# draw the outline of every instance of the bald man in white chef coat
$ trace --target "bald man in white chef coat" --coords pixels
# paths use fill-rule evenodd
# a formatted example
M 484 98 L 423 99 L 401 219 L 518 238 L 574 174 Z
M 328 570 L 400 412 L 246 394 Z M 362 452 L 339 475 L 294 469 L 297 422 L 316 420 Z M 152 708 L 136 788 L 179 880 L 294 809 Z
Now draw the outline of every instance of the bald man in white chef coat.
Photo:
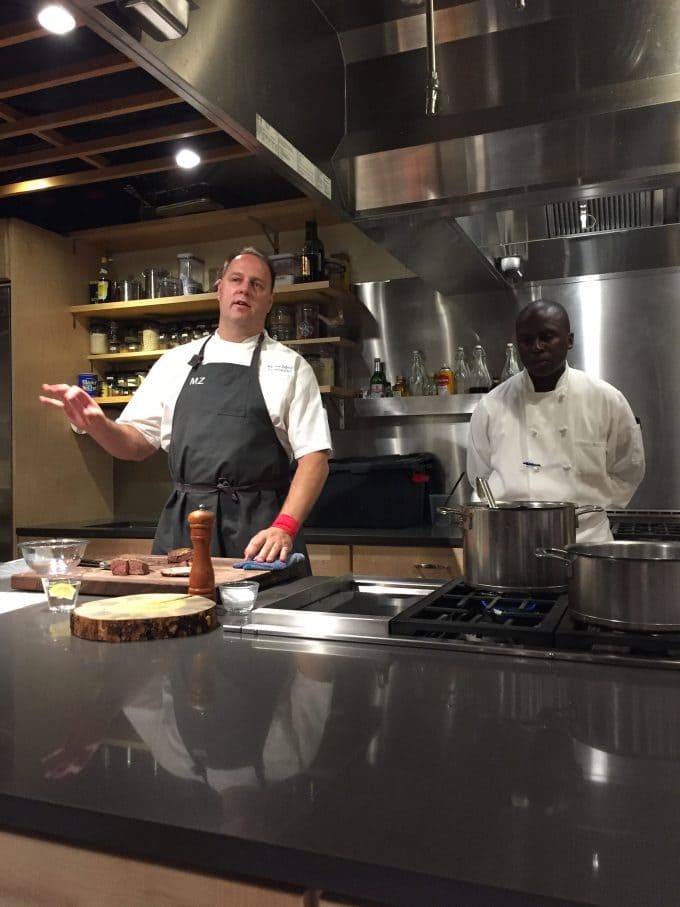
M 570 367 L 565 360 L 574 343 L 568 316 L 561 304 L 540 299 L 521 310 L 516 321 L 516 339 L 524 369 L 483 397 L 471 417 L 467 456 L 467 476 L 472 485 L 477 477 L 486 477 L 495 496 L 501 500 L 570 501 L 578 505 L 596 504 L 606 508 L 625 508 L 644 476 L 645 464 L 642 434 L 630 407 L 621 392 L 609 384 Z M 613 539 L 605 512 L 582 515 L 577 530 L 577 542 L 601 542 Z

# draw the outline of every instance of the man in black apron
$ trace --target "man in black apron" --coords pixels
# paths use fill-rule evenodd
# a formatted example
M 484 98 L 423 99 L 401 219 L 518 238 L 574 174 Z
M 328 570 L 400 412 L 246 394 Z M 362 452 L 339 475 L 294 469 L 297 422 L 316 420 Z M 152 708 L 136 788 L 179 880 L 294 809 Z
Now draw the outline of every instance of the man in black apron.
M 270 562 L 288 557 L 293 550 L 305 550 L 298 530 L 319 495 L 328 474 L 328 450 L 316 450 L 299 457 L 292 484 L 289 478 L 289 457 L 276 434 L 260 384 L 259 375 L 265 320 L 273 302 L 274 274 L 267 257 L 250 246 L 229 260 L 216 290 L 221 310 L 217 337 L 209 337 L 195 354 L 181 364 L 190 368 L 175 404 L 169 450 L 169 465 L 174 488 L 161 515 L 153 547 L 154 554 L 190 545 L 187 515 L 202 504 L 216 513 L 216 527 L 211 546 L 212 555 L 254 558 Z M 40 401 L 62 409 L 73 425 L 86 431 L 111 454 L 126 459 L 143 460 L 157 450 L 133 424 L 109 421 L 99 406 L 79 388 L 62 385 L 43 385 L 43 390 L 50 395 Z M 235 344 L 257 339 L 249 366 L 227 362 L 204 362 L 207 344 L 224 340 Z

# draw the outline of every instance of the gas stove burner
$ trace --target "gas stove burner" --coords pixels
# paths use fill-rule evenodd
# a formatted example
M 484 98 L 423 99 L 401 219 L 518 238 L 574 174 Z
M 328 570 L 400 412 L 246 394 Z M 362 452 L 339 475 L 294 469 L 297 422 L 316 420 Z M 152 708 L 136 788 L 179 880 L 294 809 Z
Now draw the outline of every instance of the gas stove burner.
M 550 644 L 554 630 L 567 605 L 566 597 L 542 593 L 496 593 L 474 589 L 460 581 L 448 584 L 404 611 L 390 622 L 390 635 L 437 639 L 460 639 L 479 642 L 500 642 L 516 645 L 531 645 Z

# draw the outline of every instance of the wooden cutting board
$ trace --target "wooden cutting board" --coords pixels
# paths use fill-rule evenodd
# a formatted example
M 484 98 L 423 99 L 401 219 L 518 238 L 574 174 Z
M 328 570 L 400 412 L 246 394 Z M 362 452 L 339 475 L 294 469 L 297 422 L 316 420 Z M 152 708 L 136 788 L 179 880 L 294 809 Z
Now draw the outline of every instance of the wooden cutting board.
M 150 565 L 150 573 L 142 576 L 114 576 L 110 570 L 101 568 L 78 568 L 71 573 L 81 577 L 80 595 L 116 596 L 136 593 L 171 592 L 186 593 L 188 589 L 188 577 L 166 577 L 161 575 L 160 570 L 168 566 L 166 557 L 161 555 L 141 555 L 132 554 L 115 554 L 115 558 L 136 558 Z M 216 585 L 226 581 L 256 580 L 262 588 L 303 576 L 306 569 L 306 562 L 302 561 L 280 570 L 250 570 L 236 569 L 232 565 L 242 559 L 234 558 L 212 558 Z M 11 588 L 21 591 L 42 591 L 42 583 L 38 575 L 32 571 L 11 576 Z M 111 558 L 101 558 L 110 562 Z
M 86 639 L 105 642 L 121 642 L 166 639 L 198 635 L 210 632 L 220 624 L 216 615 L 216 603 L 205 597 L 184 595 L 172 592 L 128 595 L 89 602 L 76 607 L 69 618 L 73 635 Z

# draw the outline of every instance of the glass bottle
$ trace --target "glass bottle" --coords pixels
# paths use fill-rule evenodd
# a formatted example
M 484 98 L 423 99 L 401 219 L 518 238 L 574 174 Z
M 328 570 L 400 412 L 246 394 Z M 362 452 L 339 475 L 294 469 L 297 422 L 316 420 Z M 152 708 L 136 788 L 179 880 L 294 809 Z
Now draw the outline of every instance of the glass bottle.
M 427 393 L 428 383 L 428 378 L 425 366 L 424 352 L 415 349 L 412 353 L 410 376 L 409 382 L 410 390 L 412 396 L 423 396 Z
M 437 395 L 441 395 L 446 396 L 454 393 L 455 381 L 453 371 L 447 364 L 443 364 L 435 376 Z
M 383 383 L 383 397 L 392 397 L 392 387 L 387 377 L 386 372 L 386 367 L 384 361 L 380 360 L 380 369 L 382 377 Z
M 380 358 L 374 358 L 374 369 L 369 384 L 370 398 L 383 397 L 385 389 L 384 376 L 381 370 L 381 362 Z
M 460 345 L 457 349 L 453 368 L 454 376 L 454 386 L 456 394 L 463 394 L 468 392 L 469 382 L 469 368 L 466 362 L 464 348 Z
M 97 294 L 96 303 L 104 303 L 110 300 L 111 292 L 111 281 L 109 276 L 108 267 L 109 260 L 106 256 L 102 256 L 100 260 L 100 266 L 97 279 Z
M 485 355 L 483 347 L 479 344 L 474 347 L 472 363 L 470 370 L 469 381 L 469 393 L 485 393 L 489 391 L 492 384 L 491 377 L 486 364 Z
M 517 357 L 517 352 L 514 343 L 506 343 L 506 351 L 505 362 L 500 377 L 501 383 L 521 371 Z
M 317 226 L 316 221 L 306 221 L 305 228 L 305 241 L 302 249 L 301 258 L 301 278 L 302 282 L 309 282 L 322 280 L 324 276 L 324 270 L 325 252 L 323 244 L 317 234 Z

